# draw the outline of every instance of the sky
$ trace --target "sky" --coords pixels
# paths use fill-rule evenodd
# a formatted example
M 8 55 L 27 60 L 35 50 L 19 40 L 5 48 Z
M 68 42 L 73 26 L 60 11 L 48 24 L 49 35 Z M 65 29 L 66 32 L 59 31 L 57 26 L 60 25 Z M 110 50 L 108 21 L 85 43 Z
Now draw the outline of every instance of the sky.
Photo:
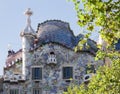
M 77 24 L 77 20 L 76 13 L 74 9 L 74 6 L 72 2 L 67 2 L 67 0 L 0 0 L 0 33 L 1 31 L 0 38 L 0 64 L 1 62 L 0 69 L 0 75 L 4 74 L 3 73 L 3 67 L 5 66 L 5 62 L 7 57 L 7 52 L 9 48 L 8 45 L 10 45 L 10 48 L 14 50 L 15 51 L 20 50 L 18 49 L 22 48 L 21 43 L 22 43 L 21 41 L 20 32 L 25 28 L 26 24 L 26 17 L 24 14 L 24 13 L 27 8 L 31 8 L 32 12 L 33 10 L 33 14 L 31 17 L 31 25 L 32 27 L 36 32 L 38 23 L 41 23 L 47 20 L 52 20 L 56 19 L 64 21 L 69 23 L 71 28 L 73 31 L 75 35 L 82 33 L 83 29 L 84 28 L 80 28 Z M 97 35 L 93 36 L 96 37 L 96 36 Z

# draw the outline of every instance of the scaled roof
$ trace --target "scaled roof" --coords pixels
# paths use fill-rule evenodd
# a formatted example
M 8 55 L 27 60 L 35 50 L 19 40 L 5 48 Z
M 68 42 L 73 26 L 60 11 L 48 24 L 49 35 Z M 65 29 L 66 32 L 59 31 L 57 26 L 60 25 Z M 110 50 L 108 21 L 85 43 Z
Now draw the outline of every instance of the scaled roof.
M 69 48 L 72 48 L 77 44 L 78 40 L 74 35 L 71 29 L 70 28 L 68 23 L 58 20 L 48 20 L 50 21 L 45 21 L 45 22 L 38 25 L 37 38 L 38 36 L 39 41 L 39 45 L 51 42 L 58 43 L 65 46 Z
M 38 40 L 39 41 L 38 46 L 43 45 L 41 44 L 51 43 L 49 42 L 57 43 L 61 45 L 66 46 L 68 48 L 72 49 L 78 44 L 79 40 L 81 40 L 84 36 L 81 34 L 80 34 L 77 36 L 74 35 L 72 30 L 70 28 L 69 24 L 60 20 L 49 20 L 47 21 L 46 21 L 42 23 L 38 24 L 37 34 Z M 95 44 L 96 44 L 94 41 L 89 39 L 88 42 L 88 46 L 89 44 L 91 48 L 95 51 L 97 49 Z M 90 48 L 89 50 L 91 50 Z

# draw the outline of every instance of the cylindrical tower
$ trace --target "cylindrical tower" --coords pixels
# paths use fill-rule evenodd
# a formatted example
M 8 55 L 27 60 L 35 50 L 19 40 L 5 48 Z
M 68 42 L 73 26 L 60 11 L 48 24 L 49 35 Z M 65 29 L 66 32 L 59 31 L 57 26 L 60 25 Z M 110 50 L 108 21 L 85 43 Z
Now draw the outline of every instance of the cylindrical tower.
M 35 36 L 36 36 L 34 31 L 31 26 L 31 22 L 30 17 L 33 13 L 32 12 L 30 9 L 31 8 L 27 9 L 25 12 L 26 17 L 27 15 L 27 25 L 25 29 L 23 30 L 22 31 L 20 35 L 21 35 L 22 41 L 22 60 L 23 58 L 22 67 L 22 72 L 24 79 L 26 79 L 28 70 L 27 67 L 28 64 L 29 66 L 29 63 L 31 63 L 30 59 L 31 61 L 30 56 L 30 51 L 34 49 L 34 42 Z

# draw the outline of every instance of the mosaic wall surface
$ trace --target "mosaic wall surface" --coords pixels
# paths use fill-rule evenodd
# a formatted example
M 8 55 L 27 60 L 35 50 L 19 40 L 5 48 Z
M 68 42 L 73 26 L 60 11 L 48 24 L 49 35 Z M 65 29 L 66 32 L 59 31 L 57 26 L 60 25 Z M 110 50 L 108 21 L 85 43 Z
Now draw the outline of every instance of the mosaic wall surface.
M 9 79 L 12 78 L 13 75 L 16 74 L 22 74 L 22 60 L 15 62 L 14 64 L 9 67 L 4 69 L 4 76 L 8 77 Z
M 27 55 L 26 70 L 26 79 L 25 83 L 21 83 L 15 84 L 12 85 L 8 83 L 4 84 L 4 88 L 6 88 L 6 92 L 9 91 L 9 88 L 12 88 L 16 87 L 20 88 L 20 94 L 25 94 L 23 93 L 27 92 L 27 94 L 32 94 L 32 89 L 36 87 L 39 88 L 37 87 L 41 88 L 42 92 L 42 94 L 46 94 L 46 91 L 49 94 L 56 94 L 65 90 L 67 86 L 71 83 L 77 84 L 78 85 L 83 81 L 83 77 L 85 73 L 85 67 L 87 63 L 94 63 L 94 58 L 91 54 L 84 52 L 79 53 L 75 53 L 75 52 L 69 49 L 65 48 L 62 46 L 51 44 L 47 44 L 43 46 L 38 48 L 36 51 L 28 52 Z M 37 82 L 33 81 L 31 75 L 31 67 L 34 66 L 39 66 L 43 67 L 43 77 L 41 81 Z M 73 78 L 71 82 L 66 82 L 66 80 L 63 80 L 62 75 L 62 68 L 65 66 L 73 66 Z M 55 53 L 57 62 L 58 63 L 54 66 L 48 65 L 47 63 L 48 57 L 49 59 L 49 54 L 51 51 Z M 21 62 L 20 64 L 18 63 L 15 68 L 12 68 L 9 70 L 9 74 L 7 70 L 6 72 L 7 74 L 12 75 L 14 70 L 15 69 L 17 68 L 18 70 L 21 66 Z M 101 63 L 95 63 L 98 64 L 96 67 Z M 25 89 L 25 92 L 22 90 Z
M 30 55 L 30 59 L 31 57 L 32 59 L 26 67 L 27 74 L 28 84 L 29 90 L 32 90 L 33 87 L 37 87 L 37 85 L 41 88 L 43 92 L 49 92 L 49 94 L 55 94 L 60 90 L 64 90 L 70 83 L 62 79 L 62 67 L 65 66 L 73 66 L 73 81 L 75 84 L 79 84 L 84 80 L 82 80 L 85 73 L 85 66 L 87 63 L 91 63 L 94 62 L 94 59 L 92 55 L 87 53 L 75 53 L 75 52 L 65 48 L 61 46 L 56 45 L 56 46 L 49 44 L 51 45 L 46 45 L 40 48 L 34 52 L 32 53 L 31 51 Z M 31 80 L 31 70 L 30 72 L 31 66 L 35 66 L 35 65 L 44 67 L 43 68 L 43 80 L 38 83 L 35 82 Z M 57 64 L 56 66 L 51 66 L 47 65 L 47 62 L 49 54 L 52 50 L 54 52 L 56 56 Z

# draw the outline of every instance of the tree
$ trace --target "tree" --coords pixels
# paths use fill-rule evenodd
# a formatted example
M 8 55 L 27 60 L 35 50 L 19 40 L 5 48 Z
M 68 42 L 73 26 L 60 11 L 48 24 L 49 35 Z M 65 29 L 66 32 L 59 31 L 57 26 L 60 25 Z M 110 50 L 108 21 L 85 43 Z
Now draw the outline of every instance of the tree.
M 120 0 L 72 0 L 73 4 L 74 2 L 76 12 L 77 12 L 78 21 L 78 25 L 82 27 L 87 27 L 85 28 L 89 31 L 88 32 L 85 36 L 84 40 L 79 43 L 80 44 L 85 42 L 89 37 L 96 27 L 100 27 L 99 33 L 103 41 L 103 44 L 99 45 L 98 46 L 99 49 L 96 55 L 96 60 L 100 59 L 106 61 L 104 62 L 110 65 L 105 65 L 99 68 L 95 76 L 94 76 L 86 87 L 84 83 L 80 86 L 74 86 L 74 85 L 69 87 L 67 92 L 64 94 L 120 94 L 120 52 L 115 49 L 116 45 L 116 44 L 120 38 Z M 81 3 L 84 7 L 85 8 L 80 8 Z M 80 48 L 79 44 L 78 46 L 75 48 Z

